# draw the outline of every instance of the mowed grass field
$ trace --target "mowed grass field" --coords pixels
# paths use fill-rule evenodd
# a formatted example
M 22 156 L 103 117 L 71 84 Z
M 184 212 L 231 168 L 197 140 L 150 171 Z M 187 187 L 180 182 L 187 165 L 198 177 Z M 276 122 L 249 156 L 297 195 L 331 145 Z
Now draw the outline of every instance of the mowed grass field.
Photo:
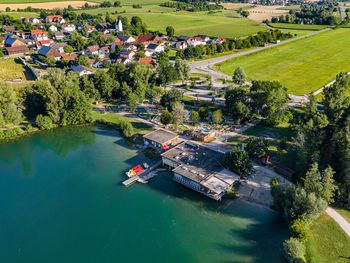
M 214 66 L 213 68 L 231 76 L 234 70 L 238 65 L 245 70 L 249 80 L 277 80 L 287 87 L 290 93 L 297 95 L 307 94 L 320 88 L 335 79 L 336 75 L 340 72 L 345 71 L 350 71 L 350 29 L 341 28 L 336 30 L 331 30 L 317 34 L 311 37 L 284 44 L 273 48 L 249 55 L 229 60 Z
M 350 256 L 350 238 L 346 234 L 334 220 L 325 214 L 315 221 L 311 227 L 309 236 L 306 245 L 307 251 L 307 255 L 311 263 L 348 263 Z
M 165 28 L 170 25 L 174 27 L 176 35 L 190 35 L 205 34 L 211 36 L 218 36 L 223 35 L 230 38 L 245 36 L 266 30 L 268 29 L 264 26 L 245 18 L 240 17 L 235 10 L 223 10 L 219 12 L 210 13 L 208 12 L 197 12 L 175 11 L 175 9 L 163 7 L 156 5 L 143 5 L 141 9 L 136 9 L 129 6 L 124 6 L 120 8 L 103 8 L 80 11 L 76 12 L 84 12 L 92 14 L 101 14 L 105 15 L 107 11 L 111 16 L 116 18 L 118 15 L 125 16 L 131 19 L 132 16 L 140 16 L 150 30 L 158 30 L 165 33 Z
M 18 63 L 16 63 L 14 59 L 10 58 L 12 59 L 0 59 L 0 82 L 3 81 L 10 81 L 16 79 L 21 78 L 24 80 L 26 80 L 25 71 L 22 64 Z

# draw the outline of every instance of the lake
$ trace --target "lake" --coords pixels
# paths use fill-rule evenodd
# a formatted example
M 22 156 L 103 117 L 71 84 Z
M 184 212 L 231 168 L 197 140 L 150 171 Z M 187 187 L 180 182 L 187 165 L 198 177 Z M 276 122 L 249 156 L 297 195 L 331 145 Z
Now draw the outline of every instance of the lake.
M 126 179 L 125 172 L 134 165 L 144 162 L 145 158 L 130 146 L 116 131 L 90 127 L 73 127 L 43 132 L 14 141 L 0 144 L 0 251 L 1 263 L 16 263 L 125 262 L 175 262 L 180 263 L 193 262 L 283 262 L 282 249 L 282 242 L 288 235 L 286 226 L 278 214 L 268 209 L 239 200 L 215 202 L 172 181 L 170 172 L 163 172 L 146 184 L 135 184 L 127 188 L 120 183 Z

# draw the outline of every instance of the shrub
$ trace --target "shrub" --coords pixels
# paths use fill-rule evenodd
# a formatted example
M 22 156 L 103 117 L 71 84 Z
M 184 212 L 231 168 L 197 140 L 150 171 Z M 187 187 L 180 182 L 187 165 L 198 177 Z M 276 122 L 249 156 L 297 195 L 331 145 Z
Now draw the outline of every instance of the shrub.
M 131 123 L 125 120 L 121 120 L 119 126 L 120 124 L 120 129 L 124 137 L 125 136 L 127 138 L 131 137 L 133 135 L 134 131 L 133 127 Z
M 280 179 L 277 177 L 273 177 L 270 182 L 271 187 L 274 187 L 280 184 Z
M 247 152 L 243 150 L 238 146 L 234 146 L 231 151 L 226 153 L 225 156 L 225 164 L 228 169 L 242 176 L 246 176 L 252 173 L 253 169 L 252 165 L 249 159 Z
M 48 130 L 52 128 L 53 128 L 53 123 L 50 117 L 48 116 L 44 116 L 40 114 L 41 115 L 37 115 L 36 120 L 35 119 L 36 124 L 40 130 Z
M 268 151 L 268 147 L 269 145 L 267 140 L 266 139 L 258 138 L 249 138 L 248 140 L 245 148 L 250 158 L 260 158 L 265 157 Z
M 298 238 L 300 240 L 304 242 L 305 241 L 306 241 L 308 233 L 307 226 L 307 222 L 301 218 L 298 218 L 291 223 L 290 228 L 291 233 L 292 237 Z
M 306 262 L 305 257 L 305 247 L 301 241 L 296 238 L 294 238 L 292 237 L 284 242 L 283 246 L 285 255 L 289 263 L 302 263 Z

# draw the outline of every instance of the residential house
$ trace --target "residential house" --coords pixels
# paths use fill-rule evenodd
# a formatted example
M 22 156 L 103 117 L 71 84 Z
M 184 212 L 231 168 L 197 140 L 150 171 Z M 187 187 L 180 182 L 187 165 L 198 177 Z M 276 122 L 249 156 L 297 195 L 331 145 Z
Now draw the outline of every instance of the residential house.
M 157 53 L 164 52 L 165 48 L 164 49 L 164 45 L 160 44 L 161 45 L 156 44 L 152 44 L 154 43 L 148 45 L 146 50 L 150 52 L 153 55 Z
M 187 44 L 190 46 L 193 46 L 206 45 L 207 43 L 210 39 L 209 37 L 205 36 L 194 36 L 196 37 L 191 37 L 187 40 Z
M 29 52 L 29 50 L 27 46 L 17 46 L 15 47 L 5 47 L 5 54 L 9 56 L 16 56 L 25 54 Z
M 59 31 L 57 32 L 55 32 L 53 37 L 54 39 L 59 41 L 60 40 L 61 40 L 65 37 L 63 33 L 64 32 Z
M 186 41 L 177 41 L 175 45 L 176 49 L 180 49 L 183 50 L 187 48 L 188 46 Z
M 62 30 L 66 31 L 67 32 L 72 32 L 76 30 L 76 28 L 74 24 L 62 24 Z
M 123 59 L 133 60 L 136 55 L 136 51 L 132 50 L 128 50 L 124 49 L 122 50 L 121 51 L 119 57 Z
M 110 47 L 108 46 L 103 46 L 105 47 L 101 47 L 98 51 L 98 55 L 100 59 L 104 59 L 104 58 L 108 57 L 108 56 L 110 52 Z
M 55 25 L 51 25 L 49 28 L 49 31 L 53 32 L 57 32 L 58 30 L 58 29 Z
M 93 74 L 93 71 L 86 67 L 78 65 L 79 66 L 72 65 L 71 68 L 73 72 L 78 73 L 79 76 L 81 77 L 85 75 L 89 75 Z
M 211 41 L 214 43 L 221 44 L 226 41 L 226 38 L 223 36 L 219 36 L 221 37 L 215 38 Z
M 51 39 L 47 39 L 45 40 L 37 41 L 36 44 L 37 48 L 41 48 L 43 46 L 49 46 L 53 43 L 55 42 Z
M 56 60 L 60 60 L 61 56 L 61 55 L 59 51 L 48 46 L 43 46 L 43 48 L 42 46 L 38 52 L 38 54 L 43 56 L 47 58 L 52 58 Z
M 31 25 L 36 25 L 40 24 L 40 20 L 37 18 L 24 18 L 23 21 L 29 23 L 33 24 Z
M 2 29 L 7 33 L 13 33 L 15 30 L 15 26 L 11 25 L 3 25 Z
M 100 49 L 98 45 L 92 45 L 94 46 L 90 46 L 86 48 L 86 53 L 88 56 L 97 55 L 98 55 L 99 49 Z
M 135 44 L 144 44 L 146 48 L 149 44 L 160 44 L 164 42 L 164 41 L 161 37 L 149 34 L 142 34 L 138 36 L 138 37 L 134 43 Z
M 149 65 L 153 67 L 155 66 L 154 60 L 150 57 L 146 57 L 144 58 L 139 58 L 138 62 L 141 63 Z
M 61 53 L 60 59 L 62 60 L 69 61 L 76 61 L 77 57 L 77 55 L 73 53 L 68 54 L 66 53 Z
M 23 41 L 24 40 L 15 36 L 10 36 L 12 37 L 7 37 L 5 41 L 5 46 L 8 47 L 14 47 L 23 46 L 27 46 L 25 42 Z
M 134 38 L 131 36 L 118 36 L 118 37 L 120 40 L 121 41 L 124 43 L 132 43 L 136 41 L 135 38 Z
M 44 31 L 40 29 L 35 29 L 37 30 L 31 30 L 31 38 L 35 40 L 36 41 L 48 40 L 48 34 Z
M 67 45 L 67 43 L 52 43 L 50 46 L 51 48 L 56 50 L 60 53 L 64 53 L 64 49 Z
M 101 23 L 97 24 L 95 28 L 100 32 L 102 32 L 103 34 L 107 34 L 111 31 L 108 30 L 111 29 L 111 24 L 109 23 Z
M 45 23 L 56 24 L 61 24 L 65 23 L 65 19 L 60 15 L 51 15 L 47 16 L 45 20 L 47 22 Z

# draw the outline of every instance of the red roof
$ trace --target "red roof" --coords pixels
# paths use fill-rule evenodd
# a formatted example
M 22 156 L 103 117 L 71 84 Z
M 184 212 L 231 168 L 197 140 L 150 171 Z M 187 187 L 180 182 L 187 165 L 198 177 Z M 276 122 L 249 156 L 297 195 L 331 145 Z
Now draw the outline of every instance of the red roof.
M 67 60 L 71 60 L 69 61 L 73 60 L 76 60 L 77 56 L 76 54 L 72 53 L 70 54 L 62 53 L 61 56 L 62 59 Z
M 95 45 L 87 47 L 87 50 L 91 52 L 95 52 L 99 50 L 99 46 L 98 45 Z
M 48 40 L 43 40 L 39 41 L 39 44 L 42 45 L 48 45 L 54 42 L 50 39 L 46 39 Z
M 27 53 L 30 50 L 25 46 L 17 46 L 15 47 L 6 47 L 5 49 L 7 54 L 10 55 L 15 55 Z
M 117 37 L 114 39 L 115 46 L 116 45 L 123 45 L 124 42 Z
M 38 29 L 36 30 L 31 30 L 31 34 L 37 36 L 42 35 L 46 35 L 47 37 L 47 33 L 45 31 Z
M 138 62 L 150 65 L 154 66 L 152 65 L 154 65 L 154 61 L 153 60 L 151 57 L 147 57 L 143 58 L 139 58 Z

